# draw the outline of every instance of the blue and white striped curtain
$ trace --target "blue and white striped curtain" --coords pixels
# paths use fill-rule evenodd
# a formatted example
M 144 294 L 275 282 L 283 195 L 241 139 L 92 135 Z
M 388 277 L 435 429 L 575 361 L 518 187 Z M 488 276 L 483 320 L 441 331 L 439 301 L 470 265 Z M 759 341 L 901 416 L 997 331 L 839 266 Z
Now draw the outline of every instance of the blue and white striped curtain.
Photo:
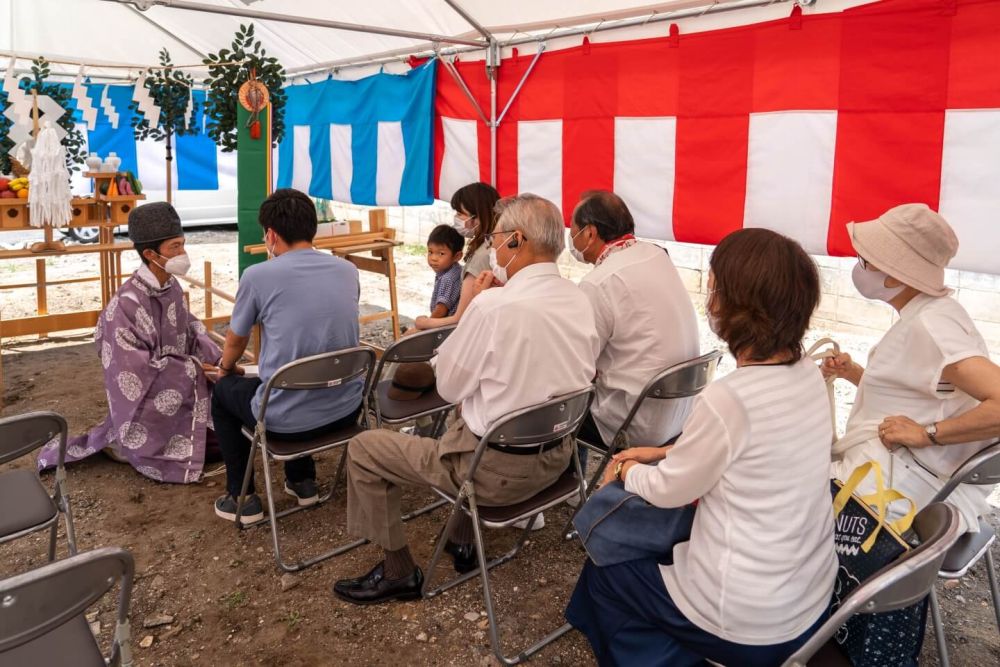
M 328 80 L 311 84 L 291 86 L 285 89 L 288 95 L 285 120 L 286 132 L 278 153 L 278 187 L 295 187 L 316 197 L 354 204 L 387 206 L 428 204 L 432 202 L 434 88 L 436 67 L 433 60 L 402 75 L 378 74 L 355 81 Z

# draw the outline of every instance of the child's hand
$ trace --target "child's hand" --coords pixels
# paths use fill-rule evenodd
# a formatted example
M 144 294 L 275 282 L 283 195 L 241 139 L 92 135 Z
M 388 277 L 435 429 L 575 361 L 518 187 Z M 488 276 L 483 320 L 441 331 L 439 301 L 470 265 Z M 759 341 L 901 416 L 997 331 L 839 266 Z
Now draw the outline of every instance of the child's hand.
M 473 287 L 475 296 L 492 287 L 495 286 L 495 279 L 491 271 L 487 270 L 483 270 L 477 277 Z

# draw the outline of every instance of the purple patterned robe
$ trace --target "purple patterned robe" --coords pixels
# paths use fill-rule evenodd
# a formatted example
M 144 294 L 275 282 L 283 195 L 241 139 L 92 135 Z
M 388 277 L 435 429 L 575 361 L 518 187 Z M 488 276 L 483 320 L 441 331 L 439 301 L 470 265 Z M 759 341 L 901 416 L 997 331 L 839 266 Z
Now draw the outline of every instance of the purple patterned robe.
M 70 438 L 66 461 L 78 461 L 109 446 L 143 475 L 161 482 L 188 483 L 200 480 L 204 462 L 207 430 L 210 426 L 211 388 L 200 362 L 216 364 L 222 355 L 220 349 L 207 335 L 204 325 L 187 310 L 181 288 L 173 277 L 162 288 L 147 267 L 141 267 L 119 290 L 100 315 L 95 333 L 95 344 L 101 357 L 110 415 L 86 435 Z M 57 461 L 57 446 L 48 445 L 39 453 L 39 470 L 54 466 Z

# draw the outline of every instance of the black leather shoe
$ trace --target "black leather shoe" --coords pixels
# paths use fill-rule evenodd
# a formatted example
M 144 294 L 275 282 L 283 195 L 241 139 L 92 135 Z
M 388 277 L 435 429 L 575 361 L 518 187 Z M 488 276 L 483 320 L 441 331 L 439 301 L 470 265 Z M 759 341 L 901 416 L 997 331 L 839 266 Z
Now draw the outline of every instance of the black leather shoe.
M 384 561 L 379 563 L 368 573 L 364 576 L 359 578 L 341 580 L 335 583 L 333 590 L 336 596 L 346 601 L 359 605 L 376 604 L 393 600 L 409 600 L 421 598 L 421 589 L 423 582 L 423 575 L 420 567 L 415 567 L 414 571 L 406 577 L 395 579 L 385 579 L 384 574 Z
M 457 544 L 449 540 L 445 546 L 444 551 L 452 556 L 455 571 L 461 574 L 469 572 L 477 568 L 479 565 L 476 548 L 473 543 L 465 544 Z

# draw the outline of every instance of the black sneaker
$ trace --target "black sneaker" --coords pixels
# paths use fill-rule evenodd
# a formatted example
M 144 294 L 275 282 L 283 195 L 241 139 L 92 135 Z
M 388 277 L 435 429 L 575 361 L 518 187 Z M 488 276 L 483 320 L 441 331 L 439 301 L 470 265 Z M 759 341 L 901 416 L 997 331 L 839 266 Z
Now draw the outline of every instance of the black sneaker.
M 264 516 L 261 500 L 256 494 L 250 494 L 247 497 L 241 510 L 241 523 L 245 525 L 263 520 Z M 236 522 L 237 500 L 231 496 L 225 495 L 217 499 L 214 506 L 216 515 L 229 521 Z
M 314 479 L 306 479 L 298 482 L 285 481 L 284 488 L 285 493 L 295 498 L 299 506 L 308 506 L 313 505 L 319 502 L 318 489 Z

